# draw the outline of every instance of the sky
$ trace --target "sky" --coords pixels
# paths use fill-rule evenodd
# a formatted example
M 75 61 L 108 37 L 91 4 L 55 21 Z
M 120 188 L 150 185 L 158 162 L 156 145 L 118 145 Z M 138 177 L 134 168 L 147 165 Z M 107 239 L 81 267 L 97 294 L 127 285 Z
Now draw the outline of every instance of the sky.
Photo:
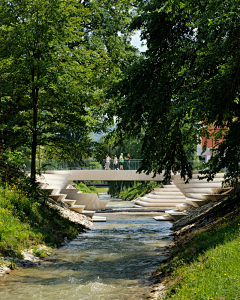
M 136 31 L 134 35 L 132 37 L 132 42 L 131 40 L 132 45 L 136 47 L 142 52 L 146 51 L 147 47 L 144 45 L 145 46 L 140 45 L 143 43 L 140 40 L 140 31 Z

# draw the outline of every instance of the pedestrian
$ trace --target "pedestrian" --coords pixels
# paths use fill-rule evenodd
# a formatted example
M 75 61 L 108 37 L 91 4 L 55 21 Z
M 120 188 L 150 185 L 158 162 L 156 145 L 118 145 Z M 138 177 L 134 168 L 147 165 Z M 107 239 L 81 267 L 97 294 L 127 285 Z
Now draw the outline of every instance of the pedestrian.
M 109 170 L 110 161 L 111 159 L 108 155 L 107 153 L 106 158 L 105 169 L 108 170 Z
M 114 170 L 117 170 L 118 164 L 118 160 L 116 155 L 114 155 L 113 166 L 114 164 Z
M 128 152 L 127 157 L 124 158 L 127 160 L 127 167 L 129 171 L 130 169 L 130 155 Z
M 119 158 L 120 171 L 121 170 L 123 170 L 123 163 L 124 161 L 123 154 L 122 152 Z

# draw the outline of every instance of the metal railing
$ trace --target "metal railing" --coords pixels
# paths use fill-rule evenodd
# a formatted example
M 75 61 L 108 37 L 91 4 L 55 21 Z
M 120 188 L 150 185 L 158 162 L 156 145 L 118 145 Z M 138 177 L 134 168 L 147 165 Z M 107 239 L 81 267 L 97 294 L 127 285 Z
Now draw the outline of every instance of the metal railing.
M 88 159 L 84 160 L 84 165 L 81 165 L 77 162 L 61 161 L 49 159 L 43 160 L 45 159 L 41 160 L 41 165 L 40 167 L 41 171 L 52 170 L 104 170 L 105 168 L 105 162 L 106 164 L 105 158 L 102 162 L 102 164 L 94 160 Z M 141 161 L 143 160 L 137 159 L 131 159 L 130 164 L 130 170 L 137 170 L 141 165 Z M 31 167 L 31 161 L 26 159 L 25 163 L 25 167 L 26 171 L 30 171 Z M 128 168 L 127 161 L 124 161 L 123 166 L 124 170 L 128 170 Z M 111 159 L 109 169 L 114 170 L 113 161 Z M 39 169 L 39 162 L 37 159 L 36 162 L 37 169 Z M 118 164 L 118 169 L 119 167 L 119 162 Z
M 130 161 L 130 165 L 128 168 L 128 161 L 126 160 L 124 160 L 123 165 L 123 169 L 126 170 L 137 170 L 141 167 L 142 163 L 142 159 L 131 159 Z M 114 170 L 113 159 L 110 160 L 109 168 L 110 170 Z M 105 170 L 106 160 L 107 159 L 104 159 L 103 162 L 103 167 Z M 117 169 L 120 169 L 120 165 L 118 160 Z
M 80 165 L 79 163 L 75 162 L 64 161 L 49 159 L 44 159 L 42 160 L 41 161 L 41 171 L 52 170 L 104 170 L 105 168 L 106 162 L 105 158 L 102 162 L 102 164 L 92 159 L 88 159 L 84 160 L 84 165 Z M 204 161 L 196 160 L 198 161 L 189 161 L 189 164 L 193 165 L 192 166 L 193 170 L 198 171 L 206 169 L 206 165 Z M 130 170 L 137 170 L 141 167 L 142 163 L 142 159 L 131 159 L 130 162 Z M 31 160 L 26 160 L 25 163 L 25 169 L 26 171 L 30 171 Z M 123 169 L 125 170 L 129 170 L 127 160 L 124 160 L 123 165 Z M 113 159 L 110 160 L 109 168 L 110 170 L 114 170 Z M 37 159 L 36 162 L 37 169 L 39 169 L 39 162 Z M 117 169 L 120 169 L 119 161 L 118 160 Z
M 80 165 L 80 164 L 76 162 L 64 161 L 49 159 L 43 160 L 45 159 L 41 160 L 41 165 L 40 167 L 41 171 L 52 170 L 101 170 L 104 168 L 103 167 L 99 162 L 91 160 L 92 159 L 86 160 L 84 160 L 84 165 Z M 28 171 L 30 171 L 31 162 L 32 161 L 29 160 L 25 161 L 26 169 Z M 39 162 L 37 159 L 36 164 L 37 169 L 39 169 Z

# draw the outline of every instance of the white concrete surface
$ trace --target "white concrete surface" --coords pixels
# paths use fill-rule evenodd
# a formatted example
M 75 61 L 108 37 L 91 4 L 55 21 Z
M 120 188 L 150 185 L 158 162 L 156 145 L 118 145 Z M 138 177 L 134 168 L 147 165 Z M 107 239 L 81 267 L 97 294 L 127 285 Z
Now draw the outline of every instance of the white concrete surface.
M 82 213 L 83 209 L 84 211 L 85 206 L 83 205 L 74 205 L 76 204 L 72 205 L 73 206 L 69 207 L 69 209 L 79 213 Z
M 134 170 L 79 170 L 48 170 L 45 174 L 69 175 L 68 182 L 69 183 L 70 183 L 75 180 L 83 181 L 87 180 L 91 180 L 93 181 L 97 180 L 112 181 L 162 181 L 163 179 L 163 174 L 157 175 L 153 179 L 153 172 L 148 175 L 144 173 L 138 173 Z

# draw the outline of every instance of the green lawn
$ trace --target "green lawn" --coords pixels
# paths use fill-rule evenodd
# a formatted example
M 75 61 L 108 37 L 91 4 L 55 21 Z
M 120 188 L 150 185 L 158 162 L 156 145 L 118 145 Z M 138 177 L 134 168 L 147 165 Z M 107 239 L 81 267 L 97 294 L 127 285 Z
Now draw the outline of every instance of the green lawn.
M 240 263 L 240 216 L 236 215 L 235 217 L 230 219 L 222 217 L 217 226 L 212 226 L 207 229 L 203 229 L 182 238 L 182 242 L 174 250 L 168 263 L 159 267 L 158 271 L 162 271 L 166 276 L 167 295 L 166 299 L 184 300 L 189 299 L 197 299 L 201 300 L 210 299 L 222 299 L 227 300 L 240 299 L 240 277 L 239 273 Z M 189 242 L 185 243 L 188 238 Z

